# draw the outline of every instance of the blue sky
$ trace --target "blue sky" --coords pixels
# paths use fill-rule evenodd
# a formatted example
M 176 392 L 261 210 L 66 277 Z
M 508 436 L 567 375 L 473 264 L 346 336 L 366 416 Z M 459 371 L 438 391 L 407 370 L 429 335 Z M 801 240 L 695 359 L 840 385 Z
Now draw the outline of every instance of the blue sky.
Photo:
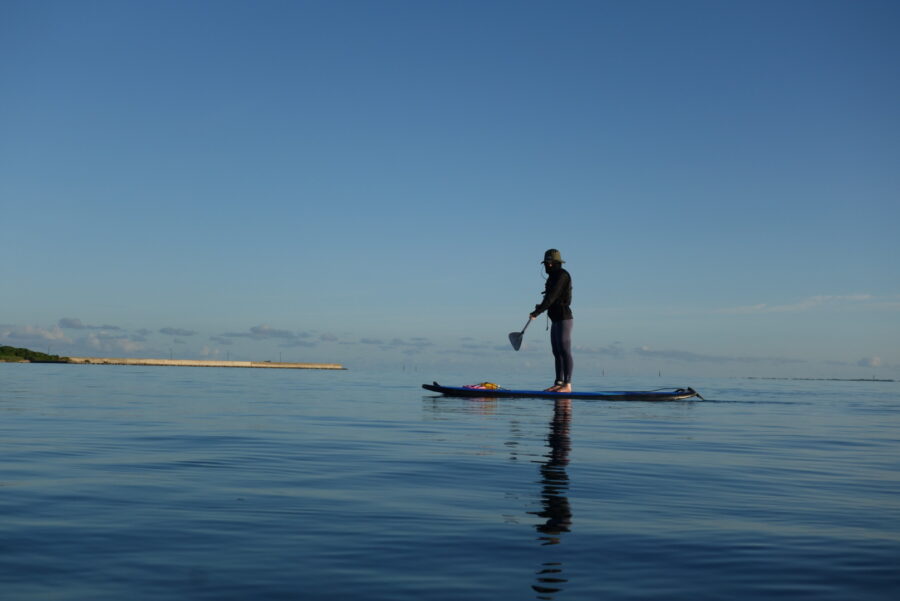
M 329 2 L 38 2 L 0 2 L 0 211 L 5 252 L 1 265 L 0 343 L 71 355 L 196 357 L 341 362 L 351 367 L 413 366 L 431 376 L 459 366 L 483 366 L 486 372 L 551 368 L 545 323 L 532 325 L 519 354 L 508 348 L 507 333 L 522 327 L 544 284 L 538 263 L 547 247 L 560 248 L 574 279 L 576 369 L 584 373 L 900 377 L 900 77 L 900 4 L 874 1 L 711 2 L 353 1 Z

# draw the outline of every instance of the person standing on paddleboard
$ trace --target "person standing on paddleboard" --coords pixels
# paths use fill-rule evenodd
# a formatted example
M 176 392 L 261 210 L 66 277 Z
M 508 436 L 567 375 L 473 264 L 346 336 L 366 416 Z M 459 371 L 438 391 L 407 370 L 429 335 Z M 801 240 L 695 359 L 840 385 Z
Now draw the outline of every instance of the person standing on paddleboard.
M 573 315 L 570 307 L 572 299 L 572 282 L 570 273 L 561 266 L 564 262 L 558 249 L 549 249 L 545 253 L 542 263 L 548 276 L 543 294 L 543 300 L 530 315 L 530 319 L 534 319 L 546 310 L 551 323 L 551 346 L 555 362 L 556 378 L 554 385 L 545 390 L 553 392 L 571 392 L 573 362 L 571 350 L 571 336 L 573 321 Z

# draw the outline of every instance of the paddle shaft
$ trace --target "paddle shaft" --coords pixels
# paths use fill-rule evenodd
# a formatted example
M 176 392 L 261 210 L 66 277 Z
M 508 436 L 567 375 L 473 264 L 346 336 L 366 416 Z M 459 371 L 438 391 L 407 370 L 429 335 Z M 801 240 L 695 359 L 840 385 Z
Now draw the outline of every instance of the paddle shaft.
M 533 320 L 533 318 L 529 318 L 528 323 L 527 321 L 525 325 L 523 328 L 520 333 L 523 334 L 527 328 Z

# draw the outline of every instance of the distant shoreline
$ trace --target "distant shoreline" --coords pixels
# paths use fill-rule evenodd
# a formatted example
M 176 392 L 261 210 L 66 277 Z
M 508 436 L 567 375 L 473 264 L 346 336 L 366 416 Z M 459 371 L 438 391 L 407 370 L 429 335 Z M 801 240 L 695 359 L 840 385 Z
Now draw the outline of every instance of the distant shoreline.
M 773 380 L 804 381 L 831 381 L 854 382 L 895 382 L 898 380 L 890 379 L 862 378 L 814 378 L 792 377 L 769 377 L 749 376 L 744 379 Z
M 67 363 L 89 365 L 125 365 L 158 366 L 214 367 L 247 368 L 305 369 L 332 370 L 347 370 L 343 365 L 334 363 L 296 363 L 244 361 L 156 359 L 146 358 L 112 358 L 90 357 L 68 357 Z

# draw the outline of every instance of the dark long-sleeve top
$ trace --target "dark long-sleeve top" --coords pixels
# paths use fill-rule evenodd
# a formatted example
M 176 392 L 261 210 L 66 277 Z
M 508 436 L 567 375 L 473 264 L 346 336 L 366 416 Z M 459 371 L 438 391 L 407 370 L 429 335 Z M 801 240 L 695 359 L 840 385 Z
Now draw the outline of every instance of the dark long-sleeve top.
M 549 318 L 555 322 L 574 318 L 570 306 L 572 299 L 572 280 L 570 274 L 560 266 L 551 271 L 546 281 L 543 301 L 537 305 L 532 313 L 535 317 L 544 311 L 547 311 Z

